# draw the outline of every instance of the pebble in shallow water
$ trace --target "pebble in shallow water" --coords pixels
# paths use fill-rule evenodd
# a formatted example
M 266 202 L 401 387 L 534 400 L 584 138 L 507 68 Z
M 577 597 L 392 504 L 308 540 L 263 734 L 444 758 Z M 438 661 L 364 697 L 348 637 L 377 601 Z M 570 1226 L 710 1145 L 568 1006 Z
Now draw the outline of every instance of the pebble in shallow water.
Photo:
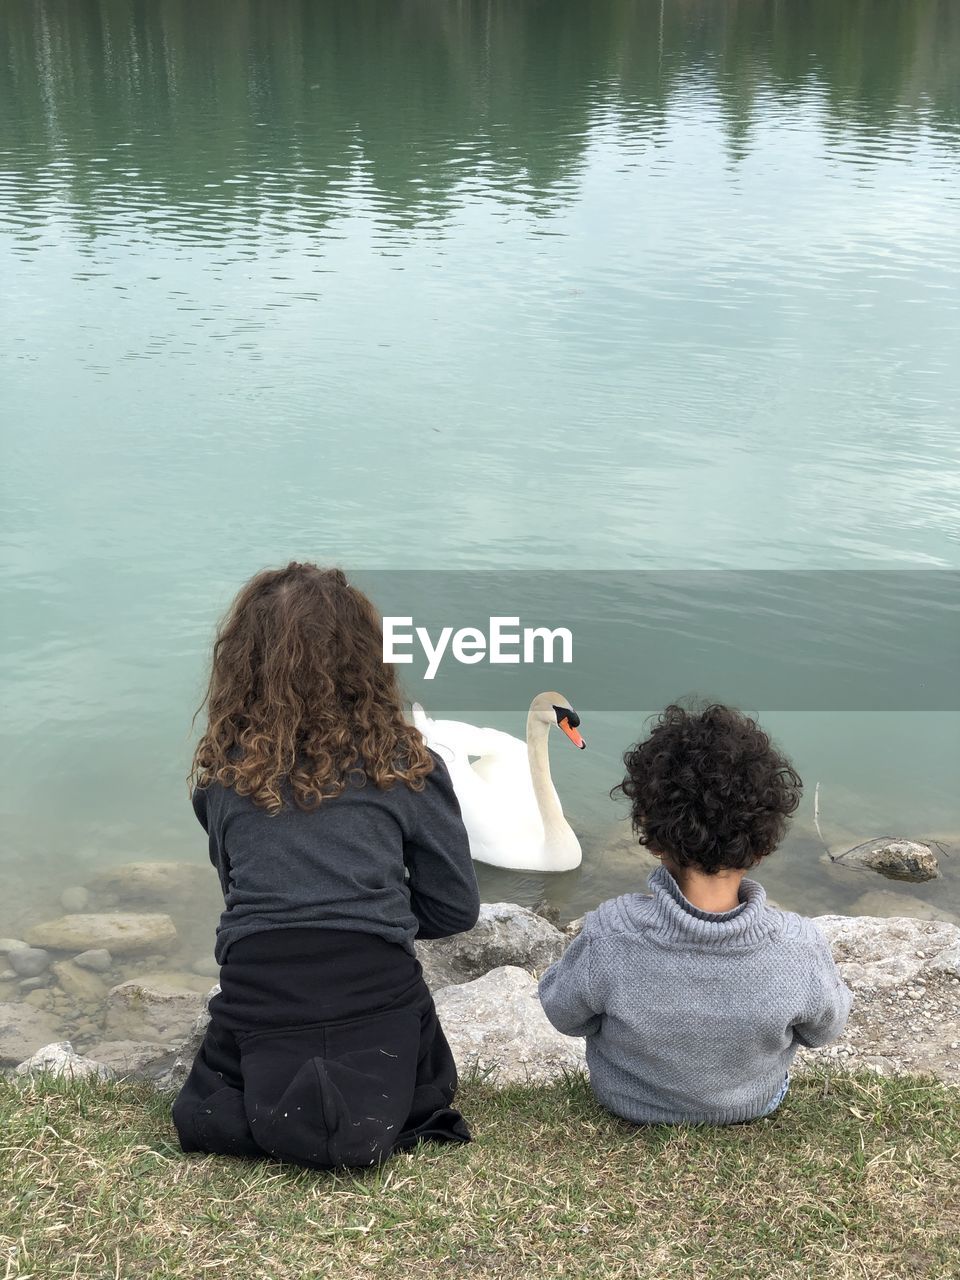
M 81 886 L 70 886 L 60 894 L 60 903 L 63 910 L 69 913 L 76 913 L 85 911 L 90 902 L 90 895 L 88 890 Z
M 101 973 L 109 971 L 113 963 L 111 953 L 105 949 L 92 949 L 80 953 L 74 957 L 74 963 L 80 967 L 94 972 Z
M 25 947 L 10 952 L 8 958 L 11 969 L 21 978 L 33 978 L 45 972 L 50 966 L 51 958 L 45 949 Z

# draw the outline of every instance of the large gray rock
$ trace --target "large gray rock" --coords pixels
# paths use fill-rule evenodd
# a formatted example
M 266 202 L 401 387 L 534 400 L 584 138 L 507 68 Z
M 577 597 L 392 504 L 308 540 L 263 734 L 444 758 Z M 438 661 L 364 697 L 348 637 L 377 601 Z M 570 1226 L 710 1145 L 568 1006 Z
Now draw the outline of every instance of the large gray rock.
M 515 1083 L 551 1081 L 568 1072 L 583 1070 L 585 1065 L 585 1047 L 582 1039 L 563 1036 L 549 1023 L 539 1002 L 537 981 L 527 970 L 514 966 L 500 967 L 469 983 L 444 988 L 435 997 L 437 1012 L 462 1075 L 478 1069 L 499 1086 Z
M 117 1040 L 99 1042 L 87 1050 L 85 1055 L 89 1060 L 103 1065 L 117 1076 L 153 1080 L 159 1080 L 172 1066 L 175 1059 L 175 1051 L 170 1047 L 150 1041 Z
M 134 979 L 114 987 L 108 994 L 105 1023 L 105 1034 L 111 1040 L 149 1041 L 173 1046 L 182 1042 L 206 1005 L 208 996 L 192 991 L 169 988 L 154 988 Z
M 48 1074 L 69 1079 L 78 1079 L 94 1077 L 103 1079 L 112 1077 L 113 1072 L 106 1066 L 74 1052 L 71 1042 L 64 1041 L 45 1045 L 16 1067 L 16 1073 L 23 1075 L 35 1075 Z
M 15 1067 L 44 1045 L 54 1040 L 56 1035 L 56 1024 L 48 1012 L 35 1008 L 31 1003 L 0 1003 L 0 1067 Z
M 960 929 L 952 923 L 903 917 L 891 918 L 828 916 L 815 920 L 829 940 L 841 974 L 854 992 L 854 1003 L 847 1029 L 837 1043 L 814 1051 L 801 1051 L 796 1065 L 800 1070 L 810 1059 L 867 1066 L 883 1074 L 908 1072 L 932 1074 L 952 1084 L 960 1084 Z
M 821 916 L 814 920 L 826 936 L 844 980 L 854 989 L 891 987 L 911 981 L 923 970 L 943 960 L 948 967 L 950 955 L 960 946 L 960 928 L 948 922 L 899 917 L 889 918 L 833 916 Z
M 167 949 L 177 938 L 176 926 L 167 914 L 93 913 L 66 915 L 58 919 L 36 926 L 27 932 L 27 941 L 34 946 L 75 953 L 91 949 L 107 949 L 114 955 L 125 955 Z
M 927 845 L 911 841 L 879 839 L 865 843 L 833 858 L 835 864 L 844 867 L 860 867 L 872 870 L 888 878 L 901 881 L 924 882 L 939 877 L 940 873 L 937 858 Z
M 97 874 L 90 882 L 90 888 L 95 894 L 115 896 L 121 903 L 128 904 L 165 906 L 172 902 L 190 897 L 209 888 L 208 869 L 199 864 L 183 861 L 137 861 L 106 869 Z
M 539 974 L 560 957 L 569 940 L 558 928 L 532 911 L 510 903 L 482 904 L 477 925 L 468 932 L 445 939 L 416 943 L 416 950 L 428 984 L 435 992 L 448 985 L 470 981 L 502 966 L 514 966 Z

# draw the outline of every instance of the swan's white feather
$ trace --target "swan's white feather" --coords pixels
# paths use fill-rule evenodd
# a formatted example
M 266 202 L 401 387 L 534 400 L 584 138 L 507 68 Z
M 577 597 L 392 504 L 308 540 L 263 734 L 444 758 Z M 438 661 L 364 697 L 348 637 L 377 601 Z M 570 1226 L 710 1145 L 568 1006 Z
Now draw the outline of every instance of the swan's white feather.
M 532 781 L 526 742 L 501 731 L 455 721 L 430 719 L 420 704 L 413 703 L 413 720 L 426 742 L 446 763 L 458 797 L 474 860 L 491 865 L 522 870 L 545 871 L 567 870 L 580 864 L 579 847 L 558 866 L 545 847 L 545 833 Z

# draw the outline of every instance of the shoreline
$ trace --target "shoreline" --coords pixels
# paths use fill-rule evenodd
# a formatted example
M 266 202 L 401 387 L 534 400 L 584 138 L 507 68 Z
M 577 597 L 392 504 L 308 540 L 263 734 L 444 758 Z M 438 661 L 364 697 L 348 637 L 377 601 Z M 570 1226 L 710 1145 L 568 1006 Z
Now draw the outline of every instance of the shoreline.
M 497 1085 L 552 1081 L 584 1066 L 583 1041 L 558 1034 L 547 1021 L 537 998 L 537 977 L 560 956 L 577 931 L 577 921 L 563 931 L 542 915 L 513 903 L 484 903 L 475 929 L 452 938 L 417 944 L 417 953 L 462 1074 L 478 1072 Z M 856 998 L 848 1027 L 835 1045 L 798 1052 L 797 1070 L 818 1063 L 867 1068 L 881 1075 L 923 1073 L 955 1086 L 960 1085 L 960 927 L 950 922 L 920 918 L 832 915 L 812 918 L 827 936 L 841 973 Z M 110 986 L 98 975 L 81 968 L 75 957 L 56 960 L 51 969 L 59 984 L 75 982 L 92 991 L 98 1005 L 97 1038 L 73 1043 L 44 1012 L 45 999 L 0 1003 L 0 1067 L 6 1074 L 44 1072 L 129 1078 L 172 1088 L 183 1078 L 208 1021 L 209 980 L 194 974 L 191 989 L 178 985 L 175 973 L 132 978 Z

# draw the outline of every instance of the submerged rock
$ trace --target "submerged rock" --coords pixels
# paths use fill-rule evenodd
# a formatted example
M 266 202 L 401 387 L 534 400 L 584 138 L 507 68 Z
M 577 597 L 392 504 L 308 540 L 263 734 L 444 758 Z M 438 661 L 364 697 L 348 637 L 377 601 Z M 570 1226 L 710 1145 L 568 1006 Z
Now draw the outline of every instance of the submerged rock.
M 0 1003 L 0 1067 L 12 1067 L 19 1064 L 44 1045 L 54 1040 L 57 1028 L 54 1021 L 48 1012 L 36 1008 L 26 1002 L 16 1003 Z
M 99 1042 L 86 1051 L 87 1058 L 108 1068 L 116 1075 L 122 1077 L 129 1076 L 156 1081 L 171 1069 L 176 1054 L 172 1048 L 150 1041 L 116 1040 Z
M 107 985 L 97 974 L 78 966 L 75 962 L 67 960 L 53 964 L 53 971 L 59 988 L 80 1006 L 98 1005 L 105 999 L 107 992 Z
M 95 913 L 91 914 L 73 914 L 36 926 L 27 932 L 27 941 L 35 946 L 76 953 L 91 949 L 108 949 L 113 955 L 130 954 L 168 947 L 176 940 L 177 932 L 172 919 L 166 914 Z
M 832 859 L 837 865 L 861 867 L 872 870 L 890 879 L 920 883 L 940 877 L 938 859 L 927 845 L 905 840 L 878 840 L 865 843 Z
M 193 896 L 198 890 L 203 891 L 209 887 L 207 869 L 197 864 L 184 861 L 137 861 L 106 869 L 95 876 L 90 882 L 90 890 L 99 895 L 108 895 L 123 903 L 165 905 L 174 900 Z
M 109 971 L 113 964 L 112 956 L 108 950 L 100 948 L 85 951 L 80 953 L 73 958 L 73 962 L 80 967 L 98 973 L 104 973 Z
M 13 938 L 5 937 L 0 939 L 0 955 L 7 956 L 15 950 L 28 948 L 29 944 L 24 941 Z
M 499 967 L 470 983 L 443 988 L 435 999 L 438 1014 L 461 1074 L 476 1070 L 488 1075 L 498 1086 L 529 1081 L 544 1082 L 558 1078 L 566 1072 L 581 1070 L 585 1067 L 585 1048 L 583 1039 L 563 1036 L 551 1026 L 539 1002 L 537 981 L 527 970 L 514 966 Z
M 482 904 L 477 925 L 468 932 L 446 939 L 417 942 L 416 948 L 428 985 L 435 991 L 452 984 L 467 982 L 500 967 L 513 966 L 539 974 L 561 956 L 568 940 L 558 928 L 532 911 L 510 903 Z
M 48 951 L 38 948 L 24 946 L 10 952 L 8 958 L 11 969 L 21 978 L 34 978 L 42 974 L 50 967 L 51 959 Z
M 855 917 L 863 916 L 888 918 L 892 917 L 913 918 L 925 920 L 940 920 L 956 924 L 960 923 L 958 915 L 927 901 L 893 889 L 879 887 L 870 890 L 857 898 L 850 908 L 849 915 Z
M 165 1044 L 177 1044 L 186 1037 L 201 1011 L 205 1008 L 207 996 L 193 991 L 164 987 L 154 988 L 135 979 L 114 987 L 108 994 L 105 1027 L 106 1036 L 112 1040 L 150 1041 Z
M 60 903 L 63 910 L 68 913 L 80 913 L 85 911 L 90 903 L 90 895 L 88 890 L 81 886 L 71 886 L 63 891 L 60 896 Z
M 35 1052 L 32 1056 L 18 1064 L 15 1069 L 18 1074 L 25 1075 L 49 1074 L 70 1079 L 77 1079 L 93 1077 L 109 1078 L 114 1074 L 108 1067 L 76 1053 L 70 1042 L 65 1041 L 47 1044 Z

